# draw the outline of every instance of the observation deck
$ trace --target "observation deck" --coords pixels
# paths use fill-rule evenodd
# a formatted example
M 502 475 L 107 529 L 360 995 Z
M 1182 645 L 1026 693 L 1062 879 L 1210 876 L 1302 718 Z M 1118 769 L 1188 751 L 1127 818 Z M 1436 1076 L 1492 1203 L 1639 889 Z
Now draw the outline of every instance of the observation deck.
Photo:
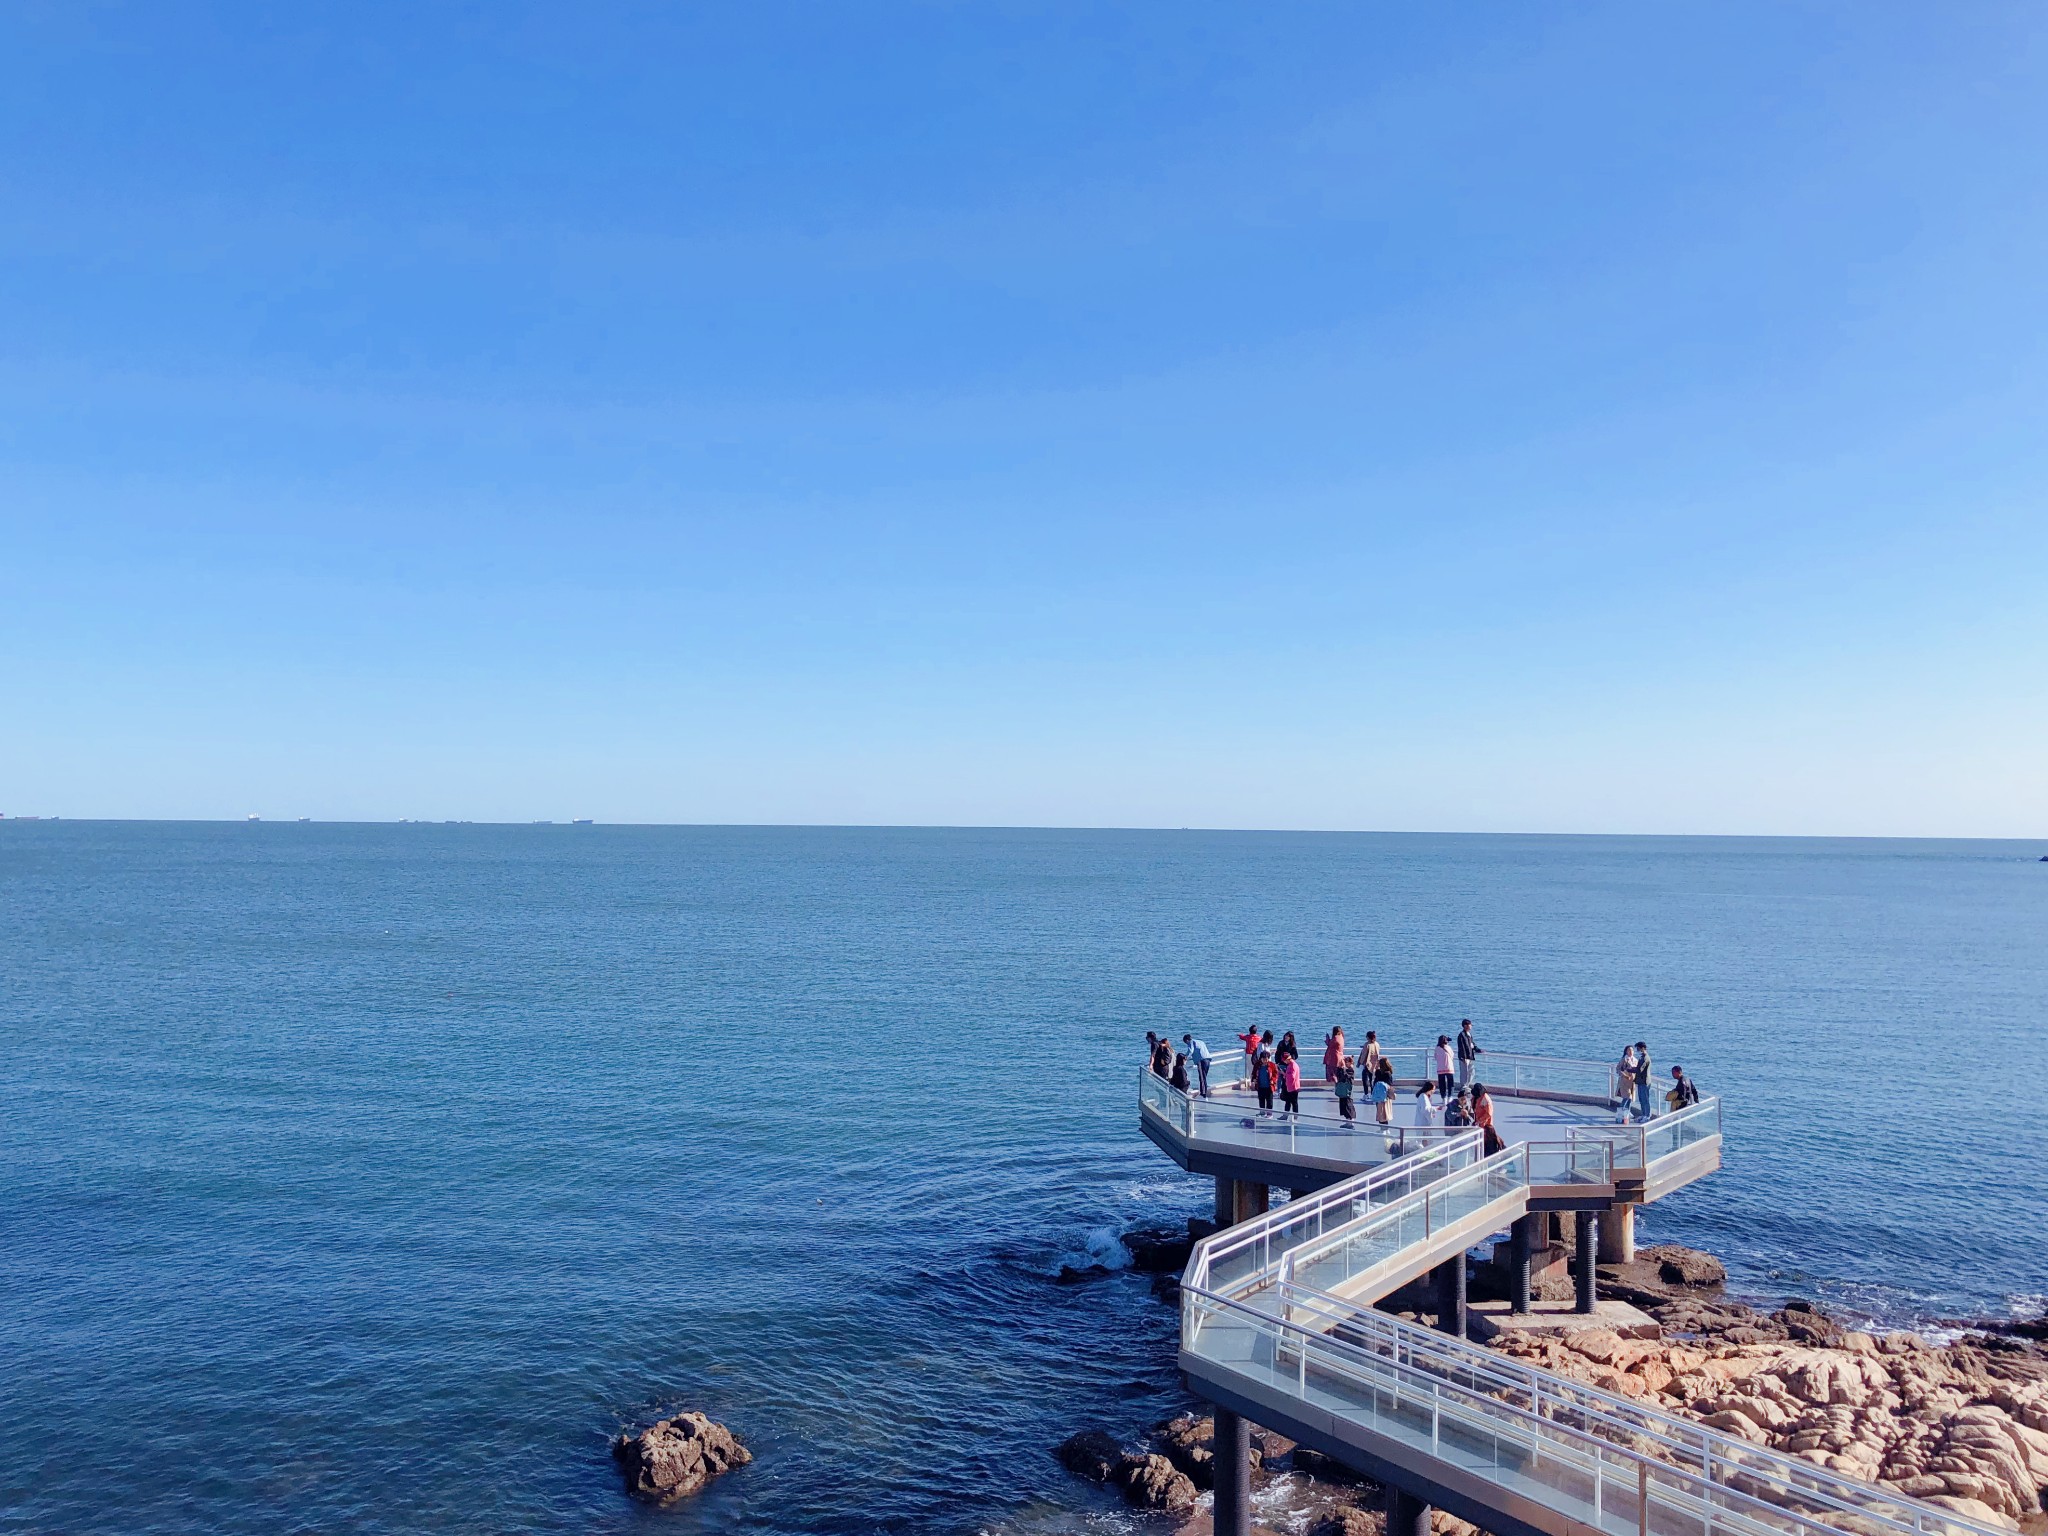
M 1504 1536 L 2001 1536 L 1951 1510 L 1753 1444 L 1511 1359 L 1464 1338 L 1466 1252 L 1499 1231 L 1510 1231 L 1515 1310 L 1529 1310 L 1529 1259 L 1546 1212 L 1572 1211 L 1578 1223 L 1578 1310 L 1593 1311 L 1598 1229 L 1720 1167 L 1721 1116 L 1718 1098 L 1639 1124 L 1617 1124 L 1612 1079 L 1602 1064 L 1487 1054 L 1482 1063 L 1504 1149 L 1486 1156 L 1478 1130 L 1376 1124 L 1339 1118 L 1328 1085 L 1305 1081 L 1300 1116 L 1261 1115 L 1250 1092 L 1212 1070 L 1213 1098 L 1189 1097 L 1147 1071 L 1140 1075 L 1143 1132 L 1186 1170 L 1216 1177 L 1219 1231 L 1197 1243 L 1183 1276 L 1179 1366 L 1190 1388 L 1216 1406 L 1215 1531 L 1222 1536 L 1249 1532 L 1249 1425 L 1264 1424 L 1369 1476 L 1389 1489 L 1388 1536 L 1427 1536 L 1432 1506 Z M 1374 1306 L 1398 1288 L 1434 1272 L 1440 1325 L 1434 1330 Z M 1267 1210 L 1267 1185 L 1293 1188 L 1296 1198 Z M 1395 1070 L 1412 1093 L 1420 1074 L 1398 1052 Z

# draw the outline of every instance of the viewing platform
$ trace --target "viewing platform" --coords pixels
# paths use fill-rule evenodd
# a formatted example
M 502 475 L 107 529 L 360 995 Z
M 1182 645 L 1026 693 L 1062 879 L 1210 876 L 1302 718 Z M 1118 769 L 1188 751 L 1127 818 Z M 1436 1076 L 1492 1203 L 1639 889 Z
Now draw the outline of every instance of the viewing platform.
M 1404 1092 L 1392 1126 L 1340 1116 L 1329 1084 L 1304 1077 L 1300 1114 L 1261 1113 L 1251 1090 L 1237 1086 L 1237 1060 L 1211 1068 L 1211 1097 L 1182 1093 L 1148 1070 L 1140 1072 L 1141 1129 L 1184 1169 L 1216 1179 L 1218 1232 L 1197 1243 L 1182 1279 L 1181 1371 L 1190 1389 L 1215 1405 L 1214 1528 L 1218 1536 L 1248 1536 L 1250 1425 L 1265 1425 L 1366 1475 L 1389 1489 L 1388 1536 L 1427 1536 L 1433 1507 L 1501 1536 L 1996 1536 L 1995 1530 L 1934 1504 L 1745 1441 L 1504 1356 L 1466 1338 L 1468 1251 L 1506 1232 L 1513 1314 L 1530 1314 L 1532 1258 L 1565 1212 L 1575 1223 L 1576 1312 L 1595 1311 L 1597 1261 L 1629 1256 L 1633 1211 L 1720 1168 L 1721 1104 L 1715 1098 L 1639 1123 L 1622 1123 L 1611 1073 L 1603 1064 L 1487 1054 L 1477 1075 L 1491 1096 L 1501 1149 L 1487 1156 L 1479 1129 L 1414 1125 L 1410 1106 L 1426 1056 L 1391 1052 Z M 1384 1311 L 1374 1304 L 1424 1277 L 1434 1277 L 1436 1329 Z M 1274 1207 L 1271 1186 L 1295 1192 Z

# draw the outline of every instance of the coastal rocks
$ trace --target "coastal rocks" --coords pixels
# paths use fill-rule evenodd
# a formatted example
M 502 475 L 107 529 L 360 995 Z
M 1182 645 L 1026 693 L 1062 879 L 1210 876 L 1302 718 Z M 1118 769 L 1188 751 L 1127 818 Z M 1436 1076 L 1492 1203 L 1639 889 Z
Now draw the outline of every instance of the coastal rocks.
M 1194 1239 L 1189 1232 L 1176 1228 L 1155 1228 L 1135 1228 L 1122 1234 L 1122 1241 L 1131 1254 L 1133 1268 L 1146 1273 L 1177 1273 L 1184 1268 L 1190 1255 Z
M 1139 1507 L 1174 1513 L 1184 1513 L 1192 1509 L 1197 1499 L 1197 1490 L 1193 1482 L 1164 1456 L 1154 1453 L 1125 1457 L 1114 1477 L 1128 1502 Z
M 1719 1259 L 1701 1251 L 1676 1245 L 1665 1244 L 1647 1247 L 1639 1251 L 1637 1259 L 1655 1262 L 1662 1283 L 1676 1287 L 1717 1287 L 1726 1283 L 1727 1275 L 1725 1267 Z
M 1089 1481 L 1101 1483 L 1110 1480 L 1124 1456 L 1123 1446 L 1115 1437 L 1099 1429 L 1083 1430 L 1071 1436 L 1056 1449 L 1055 1455 L 1070 1472 Z
M 1199 1494 L 1194 1481 L 1168 1456 L 1154 1452 L 1130 1452 L 1108 1432 L 1098 1429 L 1079 1432 L 1060 1444 L 1055 1453 L 1067 1470 L 1088 1481 L 1116 1485 L 1133 1506 L 1182 1514 L 1192 1508 Z
M 1736 1304 L 1716 1303 L 1711 1316 L 1736 1320 L 1722 1327 L 1694 1326 L 1695 1338 L 1631 1342 L 1597 1330 L 1540 1338 L 1505 1336 L 1496 1347 L 1560 1374 L 1695 1420 L 1730 1436 L 1940 1504 L 1984 1523 L 2009 1527 L 2042 1511 L 2048 1486 L 2048 1355 L 2016 1340 L 1990 1350 L 1970 1341 L 1940 1348 L 1909 1332 L 1876 1336 L 1845 1327 L 1808 1303 L 1795 1302 L 1767 1316 Z M 1708 1312 L 1693 1302 L 1688 1321 L 1705 1325 Z M 1681 1304 L 1672 1305 L 1663 1320 L 1672 1325 Z
M 698 1412 L 686 1412 L 658 1422 L 636 1435 L 622 1434 L 613 1442 L 613 1454 L 623 1470 L 629 1493 L 664 1505 L 696 1493 L 713 1478 L 752 1461 L 752 1455 L 729 1429 Z

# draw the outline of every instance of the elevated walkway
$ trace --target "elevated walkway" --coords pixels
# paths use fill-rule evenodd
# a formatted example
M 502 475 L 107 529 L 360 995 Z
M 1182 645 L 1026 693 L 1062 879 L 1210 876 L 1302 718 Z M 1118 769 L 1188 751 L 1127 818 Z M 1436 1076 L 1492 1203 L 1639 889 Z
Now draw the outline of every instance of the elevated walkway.
M 1415 1536 L 1430 1505 L 1504 1536 L 2003 1536 L 1943 1508 L 1730 1437 L 1378 1310 L 1373 1303 L 1533 1212 L 1656 1198 L 1720 1164 L 1720 1104 L 1713 1100 L 1641 1126 L 1567 1122 L 1556 1140 L 1522 1140 L 1487 1158 L 1469 1129 L 1394 1151 L 1375 1143 L 1358 1172 L 1199 1242 L 1183 1277 L 1180 1367 L 1191 1389 L 1218 1405 L 1218 1533 L 1244 1528 L 1242 1426 L 1254 1420 L 1361 1471 L 1397 1492 L 1396 1536 Z M 1148 1092 L 1143 1117 L 1169 1122 L 1185 1102 Z M 1190 1105 L 1177 1127 L 1186 1142 L 1201 1141 L 1202 1111 Z

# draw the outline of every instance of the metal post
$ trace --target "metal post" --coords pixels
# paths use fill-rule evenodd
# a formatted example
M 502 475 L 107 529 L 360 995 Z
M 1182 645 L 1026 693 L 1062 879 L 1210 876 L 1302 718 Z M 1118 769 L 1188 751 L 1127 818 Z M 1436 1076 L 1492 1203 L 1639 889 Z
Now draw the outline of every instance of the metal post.
M 1251 1527 L 1249 1423 L 1237 1413 L 1217 1407 L 1214 1414 L 1213 1471 L 1214 1502 L 1213 1525 L 1215 1536 L 1250 1536 Z
M 1396 1487 L 1389 1485 L 1386 1531 L 1386 1536 L 1430 1536 L 1431 1505 Z
M 1531 1309 L 1531 1278 L 1532 1256 L 1536 1226 L 1541 1217 L 1531 1212 L 1516 1219 L 1511 1228 L 1510 1266 L 1511 1294 L 1511 1311 L 1516 1314 L 1528 1314 Z
M 1436 1293 L 1437 1326 L 1440 1331 L 1462 1338 L 1467 1334 L 1467 1281 L 1466 1254 L 1462 1251 L 1436 1266 Z
M 1576 1313 L 1591 1314 L 1595 1312 L 1597 1297 L 1596 1279 L 1598 1218 L 1595 1212 L 1583 1210 L 1576 1212 Z

